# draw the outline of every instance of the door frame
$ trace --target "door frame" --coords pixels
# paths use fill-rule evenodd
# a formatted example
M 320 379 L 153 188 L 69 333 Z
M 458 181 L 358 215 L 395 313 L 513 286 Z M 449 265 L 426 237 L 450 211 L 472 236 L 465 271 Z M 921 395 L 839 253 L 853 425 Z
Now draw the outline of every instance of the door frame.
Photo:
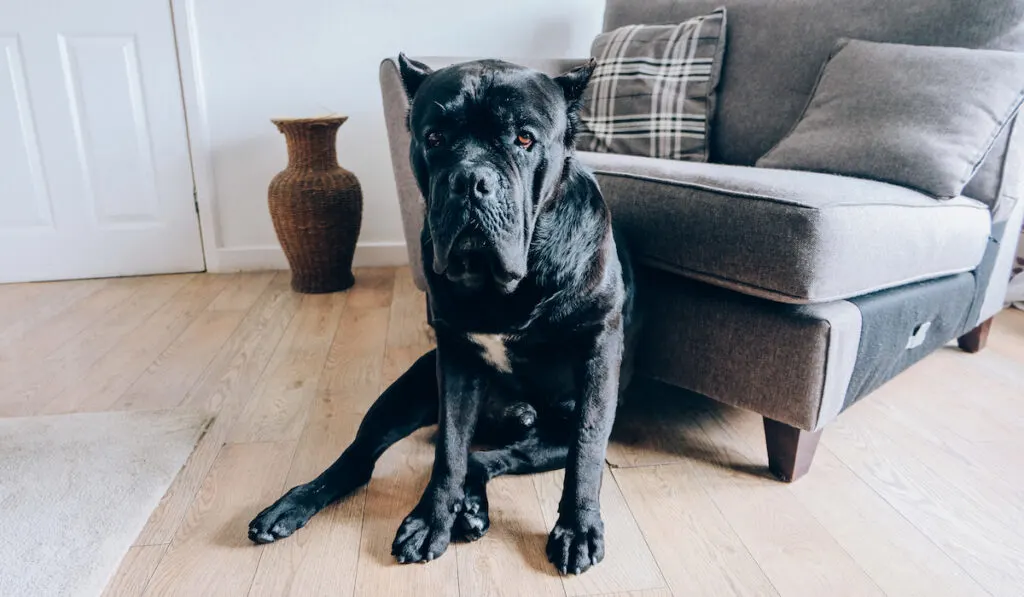
M 168 0 L 171 13 L 173 33 L 175 39 L 186 129 L 192 166 L 194 198 L 197 208 L 203 251 L 207 272 L 223 272 L 221 254 L 223 243 L 218 229 L 214 177 L 208 111 L 206 106 L 202 72 L 201 52 L 196 19 L 196 0 Z

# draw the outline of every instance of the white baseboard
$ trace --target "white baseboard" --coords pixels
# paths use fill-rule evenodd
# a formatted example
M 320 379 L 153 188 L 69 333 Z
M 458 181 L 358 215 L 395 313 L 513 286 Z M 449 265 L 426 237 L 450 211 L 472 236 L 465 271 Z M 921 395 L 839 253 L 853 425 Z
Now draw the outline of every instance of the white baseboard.
M 209 271 L 213 273 L 227 273 L 241 271 L 272 270 L 285 270 L 289 267 L 282 249 L 276 245 L 234 247 L 217 249 L 217 259 L 208 261 Z M 354 267 L 375 267 L 404 265 L 408 263 L 408 257 L 405 242 L 367 242 L 357 244 L 354 259 Z

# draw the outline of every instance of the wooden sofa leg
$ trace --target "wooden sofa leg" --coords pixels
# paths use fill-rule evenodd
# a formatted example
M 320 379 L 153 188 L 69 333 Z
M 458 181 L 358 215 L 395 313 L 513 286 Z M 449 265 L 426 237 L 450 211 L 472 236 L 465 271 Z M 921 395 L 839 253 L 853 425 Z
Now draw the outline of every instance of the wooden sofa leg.
M 966 334 L 958 338 L 958 345 L 961 350 L 970 353 L 977 353 L 985 347 L 990 330 L 993 322 L 993 318 L 988 318 Z
M 809 469 L 821 434 L 821 430 L 810 432 L 764 417 L 764 426 L 766 438 L 769 468 L 773 475 L 785 482 L 792 482 L 803 476 Z

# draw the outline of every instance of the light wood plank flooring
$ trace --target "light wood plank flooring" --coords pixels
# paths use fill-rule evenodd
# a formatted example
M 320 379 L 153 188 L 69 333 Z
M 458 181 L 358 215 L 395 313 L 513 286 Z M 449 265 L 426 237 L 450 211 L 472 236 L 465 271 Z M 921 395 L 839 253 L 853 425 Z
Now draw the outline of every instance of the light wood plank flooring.
M 1024 595 L 1024 312 L 1006 311 L 998 316 L 987 349 L 975 356 L 944 348 L 887 385 L 827 428 L 810 474 L 791 486 L 767 478 L 760 417 L 650 383 L 640 383 L 619 419 L 602 492 L 609 548 L 605 562 L 580 577 L 559 577 L 542 553 L 561 487 L 561 473 L 498 479 L 489 488 L 493 529 L 478 543 L 455 546 L 429 565 L 398 566 L 388 554 L 394 530 L 422 491 L 432 459 L 429 429 L 416 434 L 384 454 L 368 487 L 318 516 L 290 540 L 258 547 L 245 540 L 247 521 L 288 487 L 307 480 L 332 461 L 351 438 L 367 406 L 433 341 L 423 318 L 423 301 L 406 269 L 358 270 L 356 288 L 345 294 L 306 297 L 289 291 L 287 273 L 167 276 L 0 286 L 0 417 L 126 409 L 199 408 L 217 417 L 123 562 L 106 596 L 300 596 L 667 595 L 890 595 Z

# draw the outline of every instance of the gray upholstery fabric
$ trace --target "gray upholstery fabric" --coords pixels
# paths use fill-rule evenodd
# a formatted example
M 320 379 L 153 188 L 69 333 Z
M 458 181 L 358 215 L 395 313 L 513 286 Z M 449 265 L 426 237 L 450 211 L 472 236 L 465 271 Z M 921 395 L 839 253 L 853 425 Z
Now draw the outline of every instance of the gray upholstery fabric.
M 644 303 L 645 321 L 636 361 L 638 374 L 652 377 L 806 430 L 818 429 L 834 417 L 842 406 L 856 354 L 860 330 L 859 312 L 845 301 L 816 305 L 788 305 L 748 296 L 687 279 L 665 272 L 647 271 L 646 287 L 659 289 Z
M 663 272 L 646 270 L 646 287 L 659 289 L 645 301 L 646 322 L 637 357 L 637 372 L 806 430 L 820 429 L 848 407 L 931 352 L 955 338 L 971 301 L 972 274 L 966 273 L 908 285 L 847 300 L 809 305 L 789 305 L 747 296 Z
M 906 369 L 963 332 L 964 322 L 972 302 L 974 291 L 974 279 L 970 273 L 904 286 L 899 288 L 850 299 L 862 315 L 862 329 L 856 364 L 843 403 L 845 409 Z
M 879 43 L 842 39 L 824 67 L 808 106 L 790 133 L 755 164 L 759 167 L 807 170 L 868 178 L 913 188 L 936 197 L 948 198 L 960 195 L 1008 121 L 1015 115 L 1024 99 L 1024 53 Z
M 396 60 L 388 57 L 381 62 L 379 72 L 383 106 L 393 169 L 399 198 L 404 235 L 415 284 L 420 290 L 426 290 L 426 283 L 423 275 L 420 242 L 420 233 L 423 223 L 423 202 L 410 167 L 408 154 L 410 141 L 406 120 L 409 103 L 402 84 Z M 571 59 L 511 59 L 509 61 L 554 75 L 560 74 L 586 62 L 587 58 Z M 416 59 L 436 69 L 456 63 L 473 60 L 475 58 L 433 57 L 417 57 Z
M 986 158 L 974 176 L 963 190 L 962 195 L 980 200 L 991 206 L 998 201 L 1000 188 L 1002 184 L 1004 162 Z M 1005 126 L 989 152 L 990 156 L 994 154 L 1003 155 L 1005 159 L 1009 141 L 1009 136 L 1012 126 Z
M 576 146 L 582 150 L 696 161 L 708 161 L 708 127 L 715 108 L 715 97 L 725 49 L 726 16 L 723 9 L 673 25 L 632 25 L 599 35 L 591 46 L 596 65 L 586 92 Z
M 423 274 L 421 249 L 419 240 L 424 218 L 424 204 L 411 169 L 409 158 L 410 137 L 406 121 L 409 103 L 402 84 L 396 60 L 386 59 L 380 65 L 380 80 L 391 159 L 399 200 L 404 235 L 415 284 L 420 290 L 426 290 L 426 281 Z
M 1024 0 L 644 0 L 608 0 L 604 28 L 610 30 L 629 24 L 674 24 L 725 5 L 729 13 L 727 45 L 716 120 L 712 124 L 711 161 L 750 166 L 780 140 L 796 121 L 808 99 L 821 67 L 837 40 L 843 37 L 895 43 L 1024 51 Z M 993 184 L 972 186 L 968 195 L 991 204 L 996 198 L 981 194 L 994 188 Z M 1004 154 L 999 144 L 987 159 L 999 164 Z M 992 168 L 984 168 L 991 182 Z
M 862 314 L 858 307 L 848 300 L 841 300 L 805 306 L 804 310 L 829 323 L 829 340 L 826 354 L 823 389 L 815 426 L 819 428 L 835 418 L 845 407 L 845 398 L 858 362 L 863 323 Z
M 992 222 L 992 233 L 983 260 L 974 271 L 977 281 L 977 302 L 973 309 L 966 329 L 971 329 L 977 324 L 993 316 L 1006 305 L 1010 278 L 1016 251 L 1017 236 L 1020 232 L 1024 213 L 1024 199 L 1009 198 L 1000 204 L 1006 213 L 997 215 L 1006 217 Z
M 963 197 L 942 202 L 905 188 L 868 180 L 809 172 L 776 170 L 580 152 L 581 159 L 594 170 L 617 223 L 628 236 L 634 256 L 643 263 L 753 295 L 784 302 L 805 303 L 833 301 L 919 280 L 971 270 L 980 262 L 989 236 L 990 215 L 985 205 Z
M 979 297 L 980 305 L 975 310 L 977 317 L 970 327 L 993 316 L 1004 307 L 1009 283 L 1007 272 L 1012 271 L 1020 231 L 1024 222 L 1024 128 L 1019 119 L 1014 122 L 1011 139 L 1007 153 L 1007 168 L 1000 187 L 1001 200 L 992 208 L 993 234 L 985 260 L 992 260 L 991 268 L 985 277 L 979 280 Z

